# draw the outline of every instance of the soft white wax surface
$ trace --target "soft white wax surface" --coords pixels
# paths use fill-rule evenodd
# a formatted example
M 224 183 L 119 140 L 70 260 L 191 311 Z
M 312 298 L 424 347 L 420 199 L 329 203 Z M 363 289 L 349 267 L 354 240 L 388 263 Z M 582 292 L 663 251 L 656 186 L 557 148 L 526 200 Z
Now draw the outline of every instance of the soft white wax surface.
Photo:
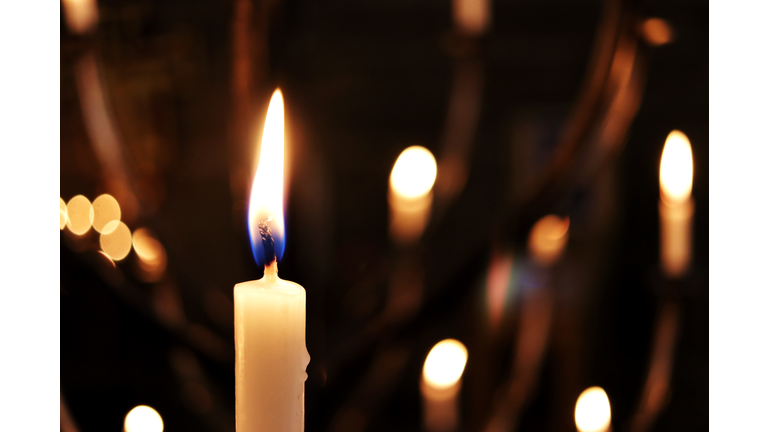
M 234 288 L 236 360 L 236 432 L 299 432 L 304 430 L 304 387 L 307 376 L 306 369 L 310 359 L 305 343 L 306 293 L 303 287 L 295 283 L 277 278 L 276 263 L 265 268 L 265 278 L 237 284 Z

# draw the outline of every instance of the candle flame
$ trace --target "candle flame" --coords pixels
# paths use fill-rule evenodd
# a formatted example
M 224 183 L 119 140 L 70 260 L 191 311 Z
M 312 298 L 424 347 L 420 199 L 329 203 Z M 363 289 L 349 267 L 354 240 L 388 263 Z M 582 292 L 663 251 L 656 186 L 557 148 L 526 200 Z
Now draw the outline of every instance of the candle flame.
M 435 345 L 430 351 L 425 361 L 423 369 L 423 376 L 426 383 L 435 388 L 444 389 L 453 386 L 461 378 L 467 361 L 468 353 L 466 348 L 460 341 L 453 339 L 446 339 Z
M 435 181 L 437 172 L 437 166 L 435 158 L 429 150 L 420 146 L 411 146 L 403 151 L 398 158 L 392 170 L 390 178 L 390 185 L 393 193 L 403 198 L 411 200 L 423 197 L 431 191 Z
M 609 400 L 605 391 L 599 387 L 591 387 L 582 392 L 577 401 L 574 415 L 577 428 L 580 432 L 592 432 L 607 431 L 610 425 L 611 417 L 611 410 Z
M 285 245 L 285 233 L 283 211 L 284 140 L 284 120 L 283 97 L 281 91 L 277 88 L 272 96 L 267 113 L 255 177 L 252 185 L 248 217 L 248 225 L 252 249 L 254 257 L 259 265 L 269 264 L 273 257 L 266 257 L 259 230 L 259 222 L 265 222 L 269 228 L 275 243 L 274 251 L 277 261 L 282 257 Z
M 134 408 L 126 415 L 124 423 L 124 432 L 162 432 L 164 428 L 164 425 L 161 417 L 157 411 L 151 407 L 145 405 L 141 405 Z
M 568 231 L 570 223 L 569 217 L 560 218 L 555 215 L 548 215 L 539 220 L 533 227 L 529 236 L 528 245 L 529 251 L 531 255 L 539 264 L 547 266 L 554 264 L 561 255 L 568 241 Z
M 660 184 L 662 201 L 669 206 L 676 206 L 686 201 L 690 196 L 692 187 L 693 167 L 692 150 L 687 136 L 678 130 L 673 130 L 667 137 L 661 159 L 660 168 Z

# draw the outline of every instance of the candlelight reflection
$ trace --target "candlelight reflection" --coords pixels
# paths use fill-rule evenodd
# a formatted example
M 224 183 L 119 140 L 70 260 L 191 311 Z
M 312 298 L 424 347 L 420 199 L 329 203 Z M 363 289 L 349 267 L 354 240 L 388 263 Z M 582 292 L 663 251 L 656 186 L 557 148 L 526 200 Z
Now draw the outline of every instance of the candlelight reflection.
M 661 198 L 666 205 L 673 207 L 679 205 L 685 201 L 690 197 L 692 187 L 693 169 L 692 151 L 689 140 L 685 134 L 677 130 L 673 130 L 667 137 L 662 155 L 660 166 L 660 178 Z
M 161 432 L 164 430 L 164 426 L 162 418 L 156 410 L 151 407 L 145 405 L 141 405 L 134 408 L 126 415 L 124 423 L 124 432 Z
M 89 200 L 84 195 L 77 195 L 68 202 L 66 207 L 67 217 L 67 226 L 71 232 L 77 235 L 83 235 L 90 229 L 93 219 L 93 209 Z
M 109 222 L 120 220 L 121 214 L 120 206 L 115 198 L 108 194 L 103 194 L 95 199 L 92 205 L 94 214 L 92 223 L 93 227 L 97 232 L 101 233 L 105 232 L 103 230 Z
M 577 428 L 581 432 L 605 432 L 610 430 L 611 414 L 610 404 L 607 395 L 603 389 L 599 387 L 591 387 L 582 392 L 577 401 L 574 415 Z
M 100 245 L 105 254 L 115 261 L 119 261 L 125 258 L 131 250 L 131 233 L 126 224 L 121 221 L 113 220 L 105 225 L 100 236 Z
M 251 190 L 248 214 L 248 224 L 253 255 L 259 265 L 269 264 L 266 260 L 272 257 L 266 257 L 258 226 L 260 222 L 266 222 L 271 232 L 274 243 L 275 258 L 279 261 L 282 257 L 285 245 L 285 232 L 283 212 L 284 139 L 284 116 L 283 99 L 281 91 L 277 88 L 272 96 L 266 117 L 257 167 Z

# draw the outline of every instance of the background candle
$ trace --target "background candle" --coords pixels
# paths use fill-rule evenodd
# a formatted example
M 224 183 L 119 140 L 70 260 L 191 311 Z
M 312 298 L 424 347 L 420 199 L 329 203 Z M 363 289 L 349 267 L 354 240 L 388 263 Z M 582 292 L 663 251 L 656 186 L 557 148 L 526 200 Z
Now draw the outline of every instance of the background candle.
M 574 416 L 576 425 L 579 432 L 609 432 L 611 429 L 611 410 L 609 400 L 605 391 L 599 387 L 592 387 L 583 391 L 577 400 Z
M 284 160 L 284 130 L 282 94 L 277 89 L 271 99 L 264 128 L 258 166 L 252 188 L 248 219 L 253 253 L 258 264 L 266 264 L 263 279 L 236 284 L 234 290 L 235 328 L 236 432 L 258 432 L 265 431 L 298 432 L 304 430 L 304 387 L 309 356 L 305 345 L 306 291 L 298 284 L 280 279 L 277 275 L 277 260 L 282 255 L 284 240 L 284 224 L 282 211 Z
M 458 409 L 458 396 L 461 386 L 461 379 L 467 359 L 467 350 L 462 343 L 454 339 L 446 339 L 435 345 L 430 351 L 425 361 L 423 371 L 421 383 L 421 390 L 423 401 L 423 418 L 425 430 L 432 432 L 445 432 L 457 430 L 459 422 Z
M 660 253 L 662 270 L 668 277 L 679 278 L 687 273 L 691 259 L 691 232 L 694 209 L 694 203 L 691 196 L 693 169 L 692 153 L 689 140 L 681 131 L 673 130 L 667 137 L 662 155 L 660 166 L 660 198 L 659 205 L 660 227 Z
M 437 174 L 437 166 L 435 158 L 429 150 L 420 146 L 411 146 L 403 151 L 398 158 L 392 170 L 389 189 L 390 219 L 390 235 L 395 243 L 402 246 L 407 246 L 412 244 L 420 238 L 427 224 L 431 211 L 433 197 L 432 190 Z

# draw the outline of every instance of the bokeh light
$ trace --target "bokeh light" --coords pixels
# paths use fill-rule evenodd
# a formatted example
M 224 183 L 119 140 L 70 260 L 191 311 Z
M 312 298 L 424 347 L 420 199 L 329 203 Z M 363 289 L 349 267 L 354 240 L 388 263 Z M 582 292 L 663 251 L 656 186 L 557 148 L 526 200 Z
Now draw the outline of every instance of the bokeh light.
M 656 46 L 665 45 L 672 41 L 673 37 L 673 32 L 669 24 L 665 20 L 658 18 L 650 18 L 645 20 L 642 26 L 642 35 L 649 44 Z
M 423 369 L 423 374 L 425 382 L 435 388 L 444 389 L 452 386 L 459 381 L 463 373 L 467 361 L 468 355 L 466 347 L 460 342 L 454 339 L 446 339 L 435 345 L 430 351 L 425 361 Z
M 139 264 L 143 272 L 142 279 L 148 282 L 157 280 L 163 273 L 166 267 L 167 259 L 165 249 L 152 232 L 145 228 L 139 228 L 133 233 L 132 240 L 133 248 L 139 258 Z
M 126 415 L 124 423 L 124 432 L 161 432 L 164 430 L 164 426 L 162 418 L 156 410 L 146 405 L 141 405 L 134 408 Z
M 577 401 L 575 411 L 575 420 L 577 428 L 581 432 L 597 432 L 606 431 L 609 429 L 611 418 L 611 410 L 609 400 L 605 391 L 599 387 L 591 387 L 582 392 Z
M 95 199 L 92 204 L 94 214 L 92 224 L 95 230 L 100 233 L 104 233 L 103 228 L 110 222 L 115 221 L 119 221 L 121 217 L 121 212 L 119 204 L 115 198 L 108 194 L 103 194 Z
M 100 244 L 103 252 L 109 256 L 113 261 L 119 261 L 125 258 L 131 250 L 132 239 L 130 229 L 121 221 L 115 221 L 113 220 L 105 226 L 100 237 Z
M 555 215 L 548 215 L 536 222 L 531 231 L 528 244 L 530 254 L 534 260 L 543 265 L 550 265 L 558 260 L 563 251 L 568 239 L 569 219 L 568 217 L 561 218 Z
M 691 194 L 693 173 L 693 165 L 692 152 L 689 140 L 685 134 L 677 130 L 673 130 L 667 137 L 661 159 L 660 168 L 660 184 L 662 201 L 669 206 L 676 206 L 687 200 Z
M 396 161 L 391 174 L 390 181 L 390 185 L 394 193 L 408 199 L 414 199 L 422 196 L 430 192 L 434 184 L 437 173 L 437 166 L 435 158 L 430 151 L 423 147 L 419 146 L 411 146 L 402 152 Z
M 67 223 L 67 206 L 64 200 L 60 197 L 60 230 L 63 230 Z
M 69 200 L 66 207 L 67 215 L 67 226 L 71 232 L 77 235 L 82 235 L 89 231 L 92 224 L 93 216 L 93 209 L 89 200 L 84 195 L 78 195 Z

